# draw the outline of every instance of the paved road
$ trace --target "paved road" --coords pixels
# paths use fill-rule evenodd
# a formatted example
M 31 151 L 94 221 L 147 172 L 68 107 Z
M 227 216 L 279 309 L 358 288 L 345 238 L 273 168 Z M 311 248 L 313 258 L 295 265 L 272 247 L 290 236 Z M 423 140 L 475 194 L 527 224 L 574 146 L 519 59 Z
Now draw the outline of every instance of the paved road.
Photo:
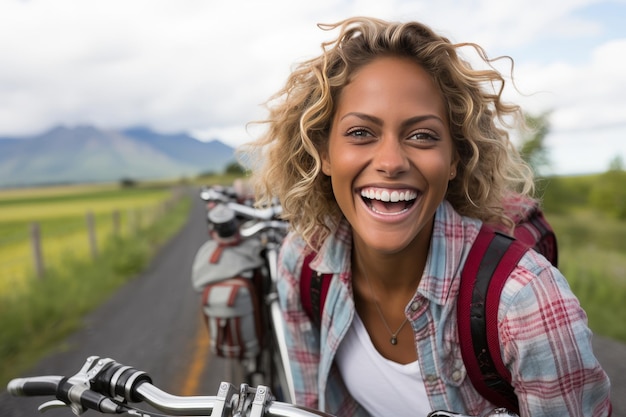
M 56 374 L 73 375 L 88 356 L 95 355 L 113 358 L 119 362 L 148 372 L 159 387 L 177 395 L 215 395 L 220 381 L 225 380 L 238 384 L 241 380 L 236 368 L 226 361 L 210 356 L 207 352 L 207 340 L 199 309 L 199 295 L 193 292 L 190 283 L 191 266 L 196 251 L 207 238 L 202 201 L 196 199 L 189 221 L 180 233 L 163 248 L 149 269 L 124 287 L 86 319 L 84 329 L 65 340 L 60 351 L 45 358 L 23 376 Z M 596 353 L 613 381 L 614 417 L 626 417 L 626 345 L 601 338 L 595 338 Z M 42 401 L 30 398 L 13 398 L 4 391 L 0 393 L 0 417 L 23 417 L 38 416 L 37 407 Z M 45 417 L 69 417 L 74 415 L 67 409 L 55 409 L 46 412 Z
M 611 394 L 613 406 L 613 417 L 626 417 L 626 345 L 609 339 L 594 337 L 594 350 L 597 357 L 606 371 L 610 378 L 612 386 Z

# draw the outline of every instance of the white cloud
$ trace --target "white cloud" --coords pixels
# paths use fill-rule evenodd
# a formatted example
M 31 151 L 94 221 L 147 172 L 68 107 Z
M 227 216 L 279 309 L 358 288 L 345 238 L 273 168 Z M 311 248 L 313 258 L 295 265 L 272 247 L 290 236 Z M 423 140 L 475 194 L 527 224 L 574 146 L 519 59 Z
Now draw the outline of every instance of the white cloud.
M 617 39 L 598 45 L 589 55 L 591 59 L 580 66 L 561 61 L 545 66 L 535 64 L 523 65 L 517 69 L 518 84 L 524 93 L 535 93 L 528 96 L 515 96 L 516 100 L 522 103 L 527 111 L 536 114 L 551 110 L 551 132 L 547 138 L 555 164 L 554 171 L 561 173 L 574 173 L 597 172 L 607 168 L 611 159 L 618 155 L 626 159 L 626 58 L 623 53 L 626 49 L 626 35 L 624 39 Z
M 596 125 L 619 125 L 626 113 L 626 87 L 624 57 L 626 36 L 599 41 L 590 49 L 579 40 L 595 39 L 603 33 L 602 21 L 577 12 L 604 2 L 600 0 L 529 0 L 524 2 L 493 0 L 396 1 L 358 0 L 317 0 L 313 2 L 237 0 L 222 2 L 198 0 L 20 0 L 0 1 L 0 104 L 0 136 L 35 134 L 58 124 L 93 124 L 110 129 L 144 124 L 165 132 L 189 130 L 206 139 L 218 137 L 234 145 L 252 137 L 245 124 L 264 115 L 263 102 L 282 85 L 293 63 L 318 53 L 320 43 L 334 36 L 316 28 L 318 22 L 333 22 L 352 15 L 370 15 L 391 19 L 423 21 L 456 41 L 477 41 L 493 55 L 510 54 L 516 59 L 516 80 L 524 92 L 540 92 L 529 97 L 512 96 L 533 111 L 554 109 L 553 125 L 556 132 L 549 138 L 559 158 L 573 132 Z M 571 41 L 570 47 L 542 55 L 543 46 Z M 616 128 L 604 129 L 608 150 L 615 142 Z M 588 61 L 572 62 L 572 56 L 590 57 Z M 595 171 L 607 164 L 596 162 Z M 577 141 L 575 146 L 584 147 L 584 141 Z

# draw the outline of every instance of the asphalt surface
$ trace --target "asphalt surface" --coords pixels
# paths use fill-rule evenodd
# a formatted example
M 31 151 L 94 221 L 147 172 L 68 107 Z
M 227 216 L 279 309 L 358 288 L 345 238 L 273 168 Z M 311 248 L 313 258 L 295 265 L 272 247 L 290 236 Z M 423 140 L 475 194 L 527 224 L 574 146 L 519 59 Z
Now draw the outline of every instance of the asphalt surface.
M 163 247 L 149 269 L 119 290 L 114 296 L 86 318 L 82 329 L 64 341 L 57 352 L 43 359 L 23 376 L 40 375 L 74 375 L 88 357 L 93 355 L 112 358 L 121 363 L 148 372 L 157 386 L 175 395 L 216 395 L 220 381 L 230 381 L 236 385 L 240 383 L 240 375 L 232 363 L 211 356 L 206 347 L 207 339 L 199 308 L 199 296 L 191 287 L 191 268 L 196 251 L 207 239 L 204 205 L 196 198 L 189 220 L 180 233 Z M 613 417 L 626 417 L 626 345 L 597 336 L 594 340 L 595 353 L 612 380 Z M 44 400 L 40 398 L 15 398 L 3 390 L 0 394 L 0 417 L 26 417 L 42 415 L 36 409 Z M 67 407 L 46 410 L 45 417 L 68 417 L 74 415 Z M 96 412 L 88 411 L 86 416 L 96 416 Z M 141 405 L 150 413 L 150 407 Z

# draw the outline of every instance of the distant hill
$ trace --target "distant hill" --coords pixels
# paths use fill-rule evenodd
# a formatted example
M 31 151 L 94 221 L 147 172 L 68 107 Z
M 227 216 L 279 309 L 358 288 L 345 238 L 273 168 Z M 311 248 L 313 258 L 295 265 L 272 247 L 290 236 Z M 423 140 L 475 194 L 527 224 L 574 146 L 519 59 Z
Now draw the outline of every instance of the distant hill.
M 21 138 L 0 138 L 0 187 L 22 186 L 67 183 L 78 183 L 118 181 L 123 178 L 139 180 L 179 178 L 185 176 L 193 176 L 205 172 L 222 172 L 226 166 L 234 161 L 234 149 L 218 140 L 203 142 L 185 134 L 159 134 L 147 128 L 133 128 L 119 131 L 98 129 L 91 126 L 81 126 L 76 128 L 57 127 L 40 135 Z

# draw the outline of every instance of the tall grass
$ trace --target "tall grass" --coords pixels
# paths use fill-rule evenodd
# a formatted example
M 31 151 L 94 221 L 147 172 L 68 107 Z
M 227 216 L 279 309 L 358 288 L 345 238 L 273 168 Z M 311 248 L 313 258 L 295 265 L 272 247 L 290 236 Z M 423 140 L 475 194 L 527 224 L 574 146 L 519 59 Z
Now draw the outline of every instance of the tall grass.
M 590 328 L 598 334 L 626 342 L 626 285 L 626 261 L 624 256 L 595 248 L 579 249 L 573 249 L 565 248 L 561 270 L 567 278 L 572 289 L 579 299 L 588 316 Z
M 0 294 L 0 384 L 5 384 L 11 378 L 17 376 L 56 346 L 58 342 L 80 326 L 84 315 L 99 305 L 115 290 L 142 271 L 160 246 L 179 230 L 188 217 L 191 201 L 189 197 L 182 197 L 175 206 L 154 224 L 138 231 L 137 235 L 112 237 L 104 244 L 101 252 L 95 262 L 88 258 L 67 257 L 64 262 L 64 268 L 51 268 L 42 280 L 30 279 L 27 284 L 14 292 Z
M 559 268 L 567 279 L 573 291 L 579 299 L 588 316 L 590 328 L 597 334 L 626 342 L 626 269 L 626 223 L 589 210 L 575 210 L 567 214 L 547 214 L 548 219 L 553 226 L 557 235 L 559 250 Z

